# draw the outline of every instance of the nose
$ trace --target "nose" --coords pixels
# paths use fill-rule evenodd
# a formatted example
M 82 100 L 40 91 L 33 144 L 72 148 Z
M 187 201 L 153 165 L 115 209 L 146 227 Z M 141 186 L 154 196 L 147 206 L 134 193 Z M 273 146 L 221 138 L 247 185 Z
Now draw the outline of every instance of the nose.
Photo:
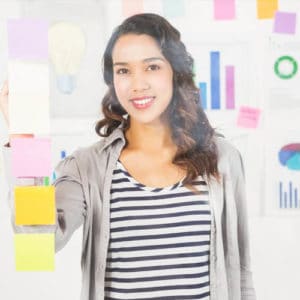
M 150 88 L 150 84 L 147 81 L 144 76 L 139 73 L 137 73 L 132 76 L 132 89 L 134 92 L 138 92 L 146 90 Z

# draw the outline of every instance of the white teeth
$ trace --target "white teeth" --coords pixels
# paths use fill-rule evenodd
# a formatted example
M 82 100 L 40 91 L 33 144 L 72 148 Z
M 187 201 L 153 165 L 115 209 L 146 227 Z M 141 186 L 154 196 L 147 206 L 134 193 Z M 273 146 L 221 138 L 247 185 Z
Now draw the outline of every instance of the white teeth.
M 148 99 L 138 100 L 134 100 L 133 102 L 137 104 L 141 104 L 142 105 L 147 103 L 153 100 L 153 98 L 146 98 Z

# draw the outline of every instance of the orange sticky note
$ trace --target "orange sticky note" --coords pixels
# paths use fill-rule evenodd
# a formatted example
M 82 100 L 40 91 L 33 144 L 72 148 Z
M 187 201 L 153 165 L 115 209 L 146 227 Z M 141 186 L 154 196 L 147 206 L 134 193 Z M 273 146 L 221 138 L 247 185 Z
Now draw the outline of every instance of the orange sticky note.
M 278 0 L 257 0 L 257 15 L 258 19 L 270 19 L 274 18 L 275 14 L 275 13 L 278 9 Z
M 48 225 L 55 224 L 55 190 L 54 186 L 20 186 L 14 188 L 15 196 L 15 221 L 16 225 Z
M 49 233 L 45 234 L 15 234 L 14 238 L 15 254 L 15 262 L 17 271 L 54 271 L 55 267 L 55 239 L 53 233 Z
M 123 16 L 126 18 L 139 13 L 143 13 L 143 1 L 141 0 L 123 0 L 122 2 L 122 6 Z

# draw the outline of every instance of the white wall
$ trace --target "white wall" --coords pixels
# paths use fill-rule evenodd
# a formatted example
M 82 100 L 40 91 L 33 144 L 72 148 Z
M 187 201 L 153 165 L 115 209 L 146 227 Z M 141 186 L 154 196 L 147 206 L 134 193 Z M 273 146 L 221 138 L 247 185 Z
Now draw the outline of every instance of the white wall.
M 280 11 L 298 12 L 297 36 L 280 36 L 272 34 L 273 20 L 256 20 L 256 0 L 236 0 L 237 8 L 237 20 L 215 22 L 212 17 L 212 0 L 186 0 L 184 17 L 168 19 L 182 32 L 183 40 L 201 68 L 206 69 L 209 50 L 219 49 L 227 62 L 233 62 L 240 70 L 237 89 L 237 104 L 253 106 L 261 109 L 263 113 L 259 127 L 255 130 L 236 128 L 237 110 L 232 112 L 224 111 L 207 111 L 211 123 L 241 150 L 245 163 L 251 239 L 252 266 L 258 299 L 269 300 L 300 300 L 298 281 L 300 277 L 300 215 L 269 215 L 265 208 L 266 182 L 272 178 L 266 178 L 266 142 L 271 133 L 293 130 L 300 132 L 300 123 L 297 122 L 300 110 L 300 101 L 297 91 L 300 75 L 296 79 L 296 89 L 292 94 L 296 98 L 292 111 L 287 104 L 285 110 L 271 110 L 270 92 L 273 82 L 270 78 L 270 41 L 284 46 L 287 53 L 291 44 L 300 45 L 300 2 L 295 0 L 279 0 Z M 73 20 L 80 23 L 85 31 L 88 39 L 88 47 L 78 79 L 78 88 L 74 94 L 67 97 L 60 94 L 56 91 L 53 72 L 51 80 L 53 158 L 57 162 L 59 151 L 65 149 L 69 152 L 79 146 L 90 144 L 97 139 L 93 131 L 93 125 L 98 116 L 101 98 L 105 90 L 102 80 L 100 64 L 101 54 L 111 30 L 122 20 L 120 0 L 101 1 L 91 0 L 37 1 L 1 1 L 0 7 L 0 82 L 6 77 L 7 56 L 6 52 L 5 18 L 9 16 L 31 16 L 44 17 L 52 21 L 60 19 Z M 19 273 L 14 270 L 13 234 L 10 225 L 9 211 L 5 201 L 6 187 L 1 174 L 0 181 L 0 299 L 58 299 L 79 299 L 80 289 L 80 265 L 81 231 L 76 232 L 69 244 L 56 256 L 56 271 L 52 273 Z M 161 0 L 144 0 L 146 11 L 162 13 Z M 2 145 L 7 140 L 7 133 L 2 119 L 0 119 L 0 141 Z M 197 70 L 199 78 L 204 74 Z

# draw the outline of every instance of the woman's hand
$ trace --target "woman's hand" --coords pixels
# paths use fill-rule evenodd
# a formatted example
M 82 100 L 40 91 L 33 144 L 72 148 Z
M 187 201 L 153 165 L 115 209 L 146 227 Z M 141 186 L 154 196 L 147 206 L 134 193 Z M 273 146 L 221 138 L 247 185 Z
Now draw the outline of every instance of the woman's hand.
M 7 125 L 8 127 L 9 125 L 8 106 L 8 97 L 9 91 L 8 87 L 8 83 L 7 79 L 4 83 L 2 88 L 0 92 L 0 108 L 3 116 Z
M 9 92 L 8 83 L 7 79 L 4 83 L 2 88 L 0 92 L 0 108 L 3 116 L 7 125 L 7 127 L 9 127 L 9 123 L 8 106 L 8 98 Z M 31 134 L 10 134 L 9 136 L 9 140 L 10 142 L 12 138 L 20 137 L 25 138 L 31 138 L 35 135 Z M 9 144 L 8 145 L 9 147 Z

